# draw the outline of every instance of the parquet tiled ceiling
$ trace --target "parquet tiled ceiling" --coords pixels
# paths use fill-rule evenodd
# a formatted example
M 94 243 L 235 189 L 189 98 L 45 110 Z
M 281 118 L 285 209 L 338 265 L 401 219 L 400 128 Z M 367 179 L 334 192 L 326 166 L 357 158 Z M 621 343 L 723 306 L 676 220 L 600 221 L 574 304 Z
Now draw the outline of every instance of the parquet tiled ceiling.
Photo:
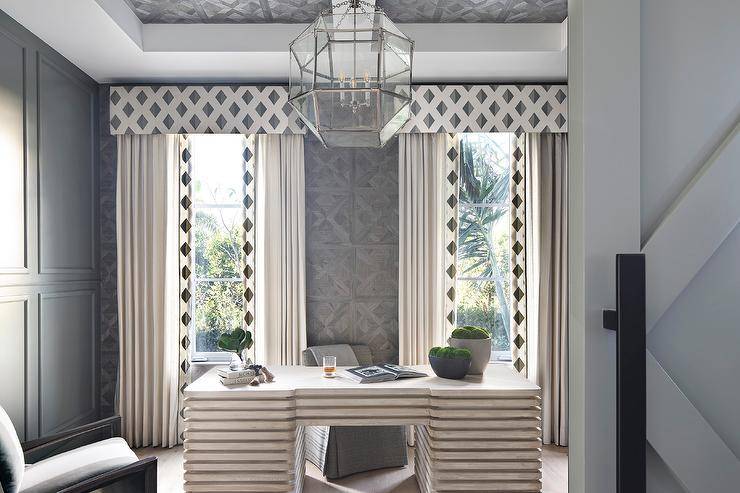
M 316 18 L 320 11 L 330 6 L 330 0 L 125 0 L 143 23 L 307 23 Z M 378 5 L 384 9 L 392 20 L 399 22 L 436 23 L 542 23 L 562 22 L 567 14 L 567 0 L 377 0 Z

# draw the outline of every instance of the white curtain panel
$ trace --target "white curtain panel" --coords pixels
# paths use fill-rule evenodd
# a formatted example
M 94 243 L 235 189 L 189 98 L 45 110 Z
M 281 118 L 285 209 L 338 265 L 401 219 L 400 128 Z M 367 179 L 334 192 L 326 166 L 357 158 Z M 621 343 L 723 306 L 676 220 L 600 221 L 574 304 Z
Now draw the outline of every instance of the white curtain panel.
M 444 345 L 445 339 L 445 252 L 446 163 L 448 147 L 447 134 L 399 134 L 399 360 L 402 365 L 426 364 L 428 350 L 434 346 Z
M 552 443 L 563 446 L 568 445 L 568 355 L 567 238 L 568 234 L 567 211 L 567 134 L 557 133 L 527 134 L 526 174 L 527 178 L 526 200 L 527 220 L 527 301 L 529 368 L 528 374 L 542 389 L 542 421 L 543 443 Z
M 305 289 L 305 194 L 304 139 L 303 135 L 271 135 L 261 134 L 256 136 L 256 155 L 255 178 L 256 187 L 255 308 L 255 351 L 256 361 L 261 364 L 300 365 L 302 352 L 307 344 Z
M 118 294 L 120 336 L 119 409 L 123 423 L 123 436 L 133 447 L 152 446 L 172 447 L 177 444 L 178 402 L 178 356 L 179 352 L 178 297 L 178 143 L 175 135 L 119 135 L 118 142 L 117 208 Z

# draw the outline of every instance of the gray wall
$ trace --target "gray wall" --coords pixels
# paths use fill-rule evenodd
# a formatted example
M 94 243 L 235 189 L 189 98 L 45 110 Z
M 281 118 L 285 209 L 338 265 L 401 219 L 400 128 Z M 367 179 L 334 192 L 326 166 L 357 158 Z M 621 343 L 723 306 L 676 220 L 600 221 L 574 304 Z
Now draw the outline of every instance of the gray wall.
M 615 335 L 602 328 L 601 310 L 614 306 L 615 273 L 614 258 L 615 253 L 639 251 L 640 208 L 639 127 L 640 110 L 639 45 L 639 0 L 569 0 L 568 41 L 569 73 L 569 329 L 569 434 L 570 493 L 615 492 L 616 475 L 615 464 Z
M 396 139 L 381 149 L 325 149 L 313 136 L 308 136 L 305 145 L 306 184 L 307 292 L 308 345 L 340 343 L 363 343 L 369 345 L 376 360 L 398 362 L 398 145 Z
M 99 405 L 98 310 L 99 298 L 98 127 L 98 84 L 0 10 L 0 211 L 0 230 L 3 236 L 0 246 L 0 377 L 0 403 L 9 413 L 21 438 L 26 440 L 53 433 L 97 418 Z

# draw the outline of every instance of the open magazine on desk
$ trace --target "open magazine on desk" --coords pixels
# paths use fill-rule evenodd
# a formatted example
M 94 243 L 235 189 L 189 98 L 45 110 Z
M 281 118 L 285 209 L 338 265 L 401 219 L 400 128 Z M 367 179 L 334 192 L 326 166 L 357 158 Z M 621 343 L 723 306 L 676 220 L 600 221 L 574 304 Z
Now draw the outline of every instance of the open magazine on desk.
M 364 366 L 347 369 L 345 372 L 346 376 L 359 383 L 375 383 L 396 380 L 402 378 L 412 378 L 428 376 L 426 373 L 420 372 L 407 367 L 391 364 L 374 365 Z

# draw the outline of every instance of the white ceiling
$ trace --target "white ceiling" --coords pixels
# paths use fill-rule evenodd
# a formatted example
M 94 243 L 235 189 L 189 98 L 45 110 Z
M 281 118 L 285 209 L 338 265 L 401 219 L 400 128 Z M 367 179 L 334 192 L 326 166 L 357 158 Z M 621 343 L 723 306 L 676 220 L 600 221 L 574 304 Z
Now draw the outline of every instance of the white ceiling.
M 0 8 L 38 36 L 99 82 L 286 82 L 288 75 L 288 42 L 304 28 L 301 24 L 143 24 L 123 0 L 0 0 Z M 495 24 L 399 24 L 400 28 L 417 42 L 414 60 L 414 82 L 561 82 L 566 80 L 567 19 L 562 23 L 527 24 L 523 23 Z

